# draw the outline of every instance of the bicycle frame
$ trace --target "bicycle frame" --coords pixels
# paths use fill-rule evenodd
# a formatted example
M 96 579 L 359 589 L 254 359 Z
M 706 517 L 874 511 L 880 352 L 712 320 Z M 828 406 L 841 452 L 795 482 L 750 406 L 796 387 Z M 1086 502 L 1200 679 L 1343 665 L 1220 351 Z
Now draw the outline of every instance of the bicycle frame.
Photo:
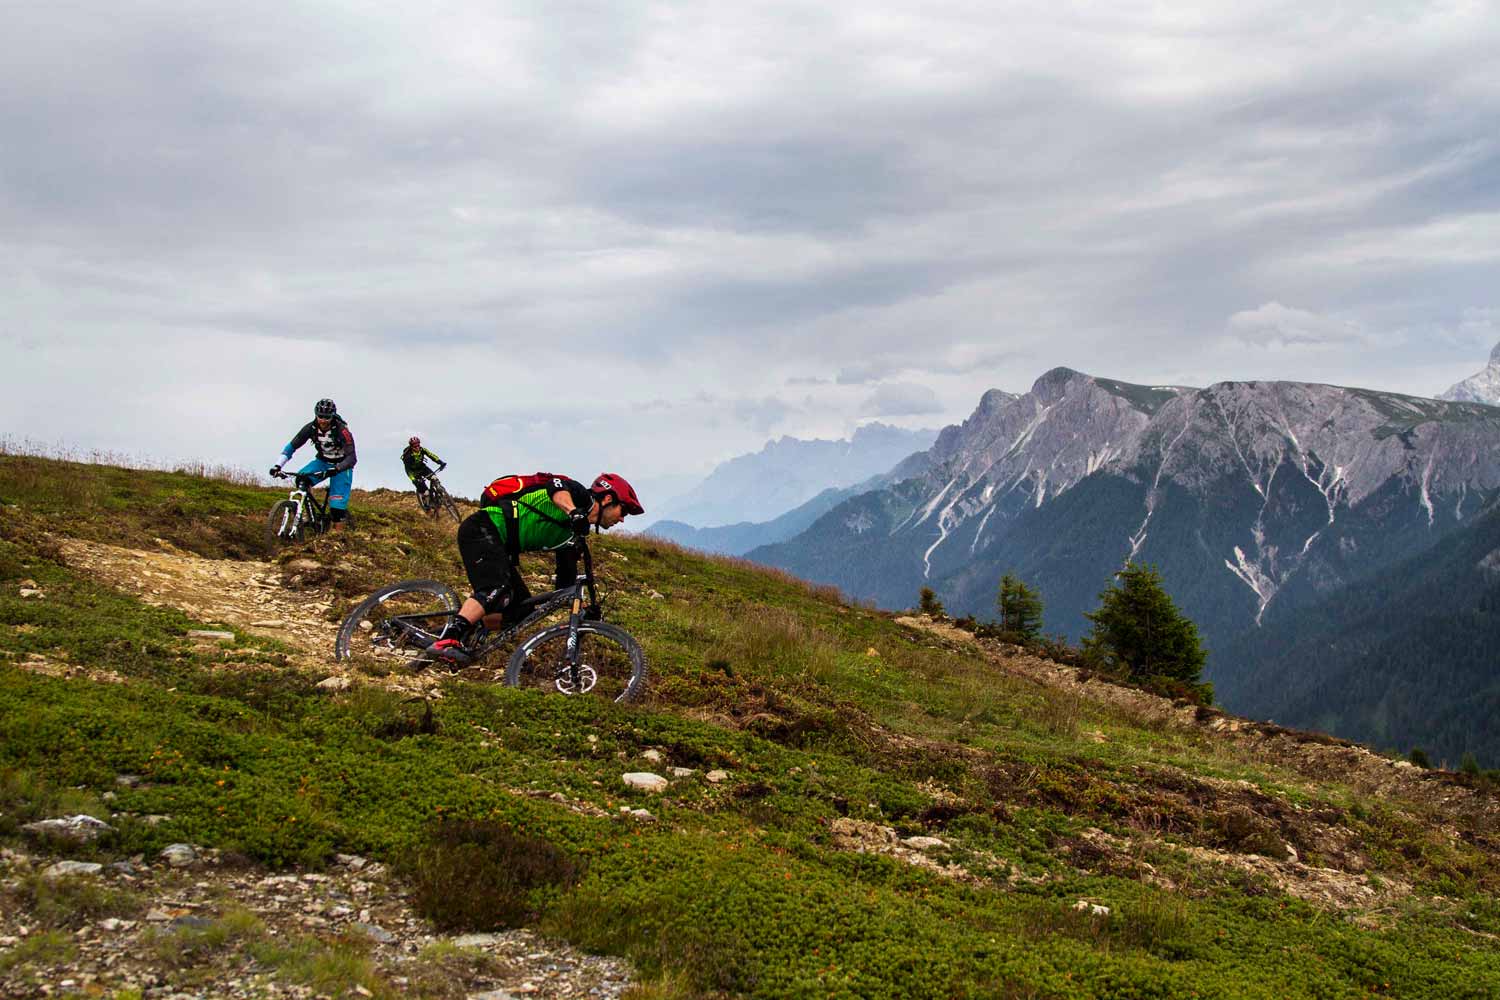
M 317 485 L 311 477 L 300 474 L 293 474 L 294 485 L 287 498 L 295 504 L 295 514 L 291 522 L 293 526 L 302 524 L 305 520 L 317 532 L 325 531 L 328 523 L 328 509 L 326 505 L 327 490 L 325 488 L 325 501 L 321 504 L 313 491 Z M 312 513 L 307 513 L 309 507 Z
M 542 617 L 563 607 L 570 607 L 569 632 L 567 647 L 570 674 L 574 683 L 578 682 L 578 629 L 581 622 L 589 618 L 602 619 L 602 607 L 595 584 L 591 550 L 584 539 L 576 539 L 573 544 L 581 550 L 583 566 L 576 580 L 568 586 L 530 597 L 505 610 L 513 614 L 522 613 L 518 620 L 486 635 L 474 651 L 476 661 L 485 658 Z M 436 638 L 437 632 L 432 629 L 432 619 L 450 620 L 456 611 L 438 614 L 396 615 L 382 622 L 379 627 L 394 641 L 414 638 L 423 643 Z

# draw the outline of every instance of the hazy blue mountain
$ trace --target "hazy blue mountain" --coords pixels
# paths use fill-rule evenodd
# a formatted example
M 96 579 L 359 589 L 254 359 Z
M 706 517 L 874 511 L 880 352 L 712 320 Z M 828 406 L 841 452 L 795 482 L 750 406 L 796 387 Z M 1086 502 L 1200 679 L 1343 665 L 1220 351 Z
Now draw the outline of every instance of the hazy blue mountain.
M 680 521 L 670 520 L 657 521 L 646 529 L 645 533 L 704 551 L 729 555 L 741 555 L 757 547 L 792 538 L 810 526 L 817 518 L 861 488 L 853 487 L 842 489 L 828 489 L 800 506 L 774 519 L 764 522 L 749 522 L 705 528 L 698 528 Z
M 902 460 L 929 447 L 938 433 L 934 430 L 908 430 L 874 422 L 860 428 L 847 440 L 799 439 L 787 436 L 767 443 L 759 452 L 743 455 L 720 464 L 703 482 L 687 493 L 661 504 L 658 517 L 700 528 L 771 521 L 829 490 L 849 487 L 892 469 Z

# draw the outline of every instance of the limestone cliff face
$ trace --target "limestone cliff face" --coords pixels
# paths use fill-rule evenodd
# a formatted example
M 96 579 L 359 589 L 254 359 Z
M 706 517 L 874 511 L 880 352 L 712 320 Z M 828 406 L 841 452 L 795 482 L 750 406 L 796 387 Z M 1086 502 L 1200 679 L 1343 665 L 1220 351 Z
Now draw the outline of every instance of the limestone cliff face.
M 1488 365 L 1485 369 L 1469 378 L 1457 383 L 1437 398 L 1445 400 L 1481 403 L 1500 407 L 1500 343 L 1492 351 Z
M 1043 375 L 1024 396 L 988 392 L 968 420 L 942 430 L 932 448 L 886 488 L 845 500 L 795 539 L 751 552 L 751 556 L 891 606 L 905 606 L 920 585 L 933 585 L 956 609 L 988 612 L 987 577 L 1029 563 L 1045 576 L 1085 576 L 1068 587 L 1096 592 L 1128 558 L 1179 564 L 1190 558 L 1192 587 L 1209 586 L 1210 628 L 1229 631 L 1258 621 L 1278 596 L 1300 584 L 1324 592 L 1385 558 L 1403 557 L 1471 516 L 1500 491 L 1500 408 L 1328 385 L 1285 382 L 1226 382 L 1203 388 L 1135 385 L 1058 368 Z

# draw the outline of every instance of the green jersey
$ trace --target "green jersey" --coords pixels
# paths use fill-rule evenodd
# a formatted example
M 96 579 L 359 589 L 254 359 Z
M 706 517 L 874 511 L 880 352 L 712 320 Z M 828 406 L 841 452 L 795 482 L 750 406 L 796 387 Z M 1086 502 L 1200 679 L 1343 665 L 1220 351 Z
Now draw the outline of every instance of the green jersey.
M 551 488 L 541 487 L 501 500 L 506 506 L 514 502 L 515 518 L 518 535 L 517 552 L 531 552 L 556 549 L 570 542 L 574 535 L 568 514 L 553 501 Z M 504 508 L 497 505 L 482 508 L 494 524 L 502 542 L 509 542 L 509 529 Z M 565 480 L 567 492 L 571 493 L 576 507 L 587 510 L 593 501 L 585 487 L 571 480 Z

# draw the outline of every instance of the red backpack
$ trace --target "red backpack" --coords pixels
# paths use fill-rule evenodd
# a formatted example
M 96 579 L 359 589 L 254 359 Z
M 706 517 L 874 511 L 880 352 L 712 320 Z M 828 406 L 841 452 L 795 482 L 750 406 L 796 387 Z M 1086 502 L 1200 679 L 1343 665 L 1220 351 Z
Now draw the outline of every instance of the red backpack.
M 545 472 L 537 472 L 529 475 L 517 474 L 501 476 L 492 481 L 482 492 L 482 506 L 493 506 L 506 497 L 523 493 L 547 485 L 554 480 L 559 480 L 558 488 L 562 488 L 560 482 L 564 477 Z

